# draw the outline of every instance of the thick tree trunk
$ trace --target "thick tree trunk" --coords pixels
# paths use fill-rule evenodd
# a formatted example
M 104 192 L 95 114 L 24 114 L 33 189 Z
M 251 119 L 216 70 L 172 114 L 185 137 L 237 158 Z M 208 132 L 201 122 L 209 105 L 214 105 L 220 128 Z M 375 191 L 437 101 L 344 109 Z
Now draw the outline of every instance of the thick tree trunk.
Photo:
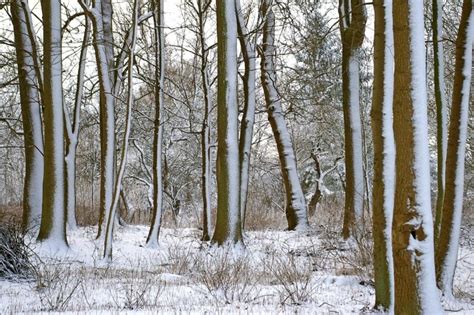
M 274 65 L 275 51 L 274 43 L 275 23 L 271 0 L 265 0 L 262 5 L 262 15 L 265 16 L 265 22 L 263 28 L 263 41 L 261 65 L 261 78 L 269 120 L 275 139 L 279 156 L 282 175 L 286 193 L 286 213 L 289 230 L 304 230 L 308 228 L 308 223 L 306 203 L 304 195 L 298 177 L 296 163 L 296 159 L 290 135 L 285 122 L 282 108 L 276 86 L 276 73 Z
M 365 184 L 364 180 L 362 142 L 362 130 L 360 113 L 359 86 L 359 74 L 360 70 L 359 59 L 359 52 L 363 42 L 365 30 L 366 18 L 363 0 L 339 0 L 340 29 L 342 41 L 342 71 L 344 124 L 346 180 L 343 234 L 344 239 L 349 238 L 353 233 L 356 226 L 362 222 Z
M 154 8 L 155 46 L 155 111 L 154 132 L 153 155 L 153 210 L 151 226 L 147 239 L 147 246 L 154 247 L 158 246 L 159 235 L 161 224 L 163 201 L 163 186 L 162 163 L 162 145 L 163 123 L 162 118 L 164 98 L 164 91 L 165 60 L 164 31 L 163 32 L 164 21 L 163 0 L 155 0 L 153 3 Z
M 468 128 L 468 121 L 472 60 L 472 53 L 474 33 L 474 16 L 472 4 L 472 0 L 464 0 L 460 25 L 456 42 L 456 59 L 449 131 L 446 165 L 446 182 L 444 199 L 441 217 L 441 223 L 436 256 L 436 269 L 438 285 L 445 295 L 452 297 L 453 281 L 456 266 L 463 206 L 464 182 L 465 152 Z
M 25 14 L 20 0 L 11 1 L 11 11 L 14 30 L 17 63 L 20 91 L 20 98 L 23 126 L 25 150 L 25 174 L 23 196 L 23 220 L 22 224 L 25 231 L 38 228 L 41 218 L 43 192 L 41 188 L 43 184 L 43 134 L 42 125 L 40 93 L 37 86 L 38 80 L 38 74 L 35 69 L 33 46 L 27 27 Z
M 256 104 L 256 46 L 254 40 L 256 40 L 251 38 L 246 26 L 241 9 L 240 0 L 236 0 L 237 27 L 240 45 L 244 61 L 245 68 L 243 78 L 244 104 L 244 110 L 240 128 L 239 151 L 240 175 L 240 205 L 242 229 L 245 227 L 245 220 L 247 209 L 247 204 L 251 150 Z
M 374 0 L 375 17 L 374 46 L 374 68 L 373 101 L 371 115 L 372 123 L 374 154 L 373 185 L 373 195 L 372 199 L 373 205 L 373 230 L 374 246 L 373 250 L 374 262 L 375 294 L 376 292 L 375 308 L 393 312 L 394 289 L 392 243 L 392 229 L 395 171 L 395 147 L 393 131 L 393 44 L 392 2 L 388 0 Z
M 61 24 L 61 4 L 59 0 L 42 0 L 41 4 L 43 15 L 43 21 L 44 83 L 44 130 L 45 134 L 44 157 L 43 206 L 40 230 L 38 240 L 44 242 L 48 242 L 50 246 L 57 249 L 67 247 L 66 231 L 65 194 L 64 132 L 63 109 L 62 80 Z
M 237 87 L 237 26 L 234 0 L 216 0 L 217 26 L 218 75 L 217 114 L 218 118 L 217 125 L 218 141 L 217 158 L 217 214 L 215 230 L 212 241 L 220 245 L 227 243 L 235 244 L 242 242 L 241 218 L 240 213 L 240 187 L 238 136 L 238 108 L 236 91 Z
M 392 239 L 394 266 L 395 292 L 395 314 L 438 314 L 442 312 L 436 287 L 434 267 L 433 228 L 430 194 L 429 148 L 428 141 L 426 75 L 425 63 L 423 2 L 416 0 L 402 0 L 393 2 L 393 18 L 395 65 L 393 115 L 396 150 L 396 179 Z

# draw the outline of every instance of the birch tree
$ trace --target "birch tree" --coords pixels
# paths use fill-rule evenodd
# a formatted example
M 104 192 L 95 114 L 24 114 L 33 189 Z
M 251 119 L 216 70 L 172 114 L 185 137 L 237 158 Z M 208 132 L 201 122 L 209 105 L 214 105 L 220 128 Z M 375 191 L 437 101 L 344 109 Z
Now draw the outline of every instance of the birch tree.
M 240 188 L 238 134 L 238 108 L 236 91 L 237 87 L 237 25 L 235 7 L 235 0 L 216 0 L 217 27 L 218 77 L 217 108 L 218 112 L 217 129 L 218 144 L 217 153 L 217 214 L 215 230 L 212 241 L 220 245 L 227 243 L 237 244 L 242 242 L 241 218 L 240 213 Z
M 395 62 L 393 109 L 394 135 L 396 151 L 395 167 L 396 177 L 392 236 L 395 288 L 395 314 L 438 314 L 442 312 L 435 281 L 433 238 L 433 225 L 431 209 L 428 133 L 427 116 L 427 103 L 424 37 L 424 23 L 423 2 L 416 0 L 393 1 L 394 58 Z
M 344 132 L 345 160 L 345 174 L 346 179 L 343 233 L 344 240 L 348 238 L 353 234 L 353 230 L 356 225 L 360 223 L 363 215 L 364 190 L 364 181 L 362 139 L 362 129 L 360 111 L 360 98 L 359 94 L 360 90 L 360 52 L 364 38 L 366 19 L 366 15 L 364 7 L 364 0 L 339 0 L 339 20 L 342 43 L 342 74 L 343 96 Z
M 381 309 L 393 312 L 394 289 L 392 243 L 392 227 L 395 175 L 395 147 L 393 131 L 393 43 L 392 2 L 388 0 L 374 0 L 375 21 L 374 36 L 374 75 L 372 109 L 371 113 L 374 151 L 373 188 L 373 230 L 374 246 L 373 250 L 374 262 L 375 293 L 376 293 L 375 307 Z
M 66 230 L 65 196 L 64 141 L 63 101 L 62 80 L 61 24 L 61 0 L 42 0 L 41 4 L 43 16 L 43 52 L 44 64 L 43 68 L 44 78 L 44 161 L 43 204 L 41 222 L 38 240 L 49 243 L 51 247 L 58 248 L 67 247 Z
M 265 97 L 265 102 L 269 120 L 273 133 L 277 147 L 282 175 L 286 194 L 286 205 L 285 209 L 289 230 L 304 230 L 308 228 L 307 208 L 306 203 L 297 172 L 296 159 L 290 135 L 287 128 L 276 84 L 276 72 L 274 62 L 276 52 L 274 44 L 275 28 L 275 18 L 272 7 L 272 0 L 263 0 L 261 8 L 262 14 L 265 18 L 263 28 L 263 40 L 261 58 L 261 79 Z
M 153 154 L 153 165 L 152 169 L 153 175 L 153 210 L 151 226 L 147 239 L 147 246 L 154 247 L 158 246 L 159 233 L 161 225 L 162 210 L 163 204 L 163 188 L 162 161 L 163 123 L 162 119 L 164 96 L 165 60 L 164 31 L 164 17 L 163 4 L 164 0 L 154 0 L 153 4 L 154 18 L 153 16 L 154 26 L 155 66 L 155 112 L 154 131 Z
M 252 143 L 253 129 L 255 119 L 256 97 L 256 42 L 255 44 L 256 36 L 252 37 L 245 23 L 241 6 L 240 0 L 235 0 L 236 8 L 238 37 L 244 62 L 244 73 L 242 79 L 243 83 L 244 103 L 243 115 L 240 128 L 239 149 L 240 181 L 240 206 L 242 229 L 244 228 L 247 205 L 251 150 Z
M 20 98 L 23 126 L 23 130 L 25 153 L 25 174 L 23 196 L 23 230 L 29 230 L 38 226 L 41 220 L 42 202 L 43 168 L 44 164 L 43 157 L 43 128 L 42 124 L 40 92 L 38 86 L 38 76 L 42 74 L 36 72 L 34 57 L 34 46 L 28 30 L 26 15 L 29 11 L 23 9 L 21 0 L 13 0 L 10 5 L 15 38 L 16 58 L 17 63 L 20 92 Z
M 446 296 L 452 297 L 453 281 L 457 261 L 463 205 L 465 156 L 468 127 L 468 121 L 472 68 L 472 54 L 474 34 L 474 14 L 471 0 L 463 0 L 461 20 L 456 41 L 455 69 L 452 99 L 446 162 L 446 183 L 442 209 L 440 231 L 436 255 L 436 271 L 438 286 Z

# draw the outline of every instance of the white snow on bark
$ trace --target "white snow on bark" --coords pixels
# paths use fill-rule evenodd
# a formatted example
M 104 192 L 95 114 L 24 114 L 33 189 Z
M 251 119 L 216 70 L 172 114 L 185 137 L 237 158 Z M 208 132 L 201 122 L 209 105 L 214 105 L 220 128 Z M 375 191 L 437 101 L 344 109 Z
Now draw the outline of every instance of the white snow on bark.
M 235 230 L 240 219 L 240 205 L 239 201 L 240 191 L 239 151 L 238 144 L 238 117 L 237 94 L 237 24 L 234 0 L 225 0 L 225 13 L 227 33 L 226 40 L 226 81 L 227 97 L 226 102 L 228 117 L 226 136 L 226 149 L 228 169 L 228 189 L 229 193 L 228 200 L 228 206 L 229 212 L 228 216 L 229 236 L 233 237 L 236 232 Z
M 384 30 L 385 36 L 384 59 L 384 90 L 382 114 L 383 124 L 382 134 L 383 138 L 383 160 L 384 202 L 383 206 L 386 225 L 384 229 L 385 242 L 387 252 L 386 254 L 390 280 L 390 299 L 392 302 L 388 311 L 393 314 L 394 303 L 394 273 L 392 247 L 392 228 L 395 188 L 395 159 L 396 153 L 393 126 L 393 101 L 394 79 L 394 57 L 393 53 L 394 45 L 393 30 L 392 7 L 392 0 L 384 0 L 384 9 L 385 23 Z
M 411 223 L 416 226 L 422 224 L 426 239 L 421 240 L 410 237 L 410 246 L 414 260 L 417 260 L 420 266 L 418 277 L 421 297 L 419 298 L 423 312 L 427 314 L 437 314 L 442 312 L 435 280 L 433 233 L 433 221 L 431 209 L 430 190 L 429 148 L 428 137 L 427 104 L 425 57 L 424 32 L 424 20 L 423 1 L 415 0 L 409 0 L 409 7 L 411 75 L 411 97 L 413 105 L 413 123 L 414 158 L 413 165 L 415 174 L 414 179 L 414 186 L 416 201 L 413 205 L 420 217 L 414 218 Z
M 355 51 L 353 55 L 351 55 L 349 62 L 349 87 L 350 93 L 349 106 L 352 134 L 353 154 L 353 165 L 354 171 L 353 175 L 354 181 L 354 209 L 355 221 L 357 222 L 362 218 L 363 214 L 364 193 L 365 189 L 364 181 L 363 160 L 363 153 L 362 130 L 360 112 L 360 97 L 359 93 L 360 85 L 360 78 L 359 71 L 360 67 L 359 60 L 358 51 Z
M 472 64 L 472 52 L 474 36 L 474 13 L 471 11 L 467 24 L 466 37 L 466 44 L 464 50 L 464 66 L 462 72 L 464 78 L 462 88 L 462 95 L 459 124 L 459 136 L 456 157 L 455 192 L 453 214 L 453 218 L 447 253 L 444 262 L 443 271 L 441 275 L 441 282 L 445 288 L 451 288 L 456 267 L 461 227 L 462 214 L 464 190 L 464 180 L 465 158 L 466 145 L 468 128 L 468 121 Z M 449 294 L 451 290 L 444 290 L 444 293 Z

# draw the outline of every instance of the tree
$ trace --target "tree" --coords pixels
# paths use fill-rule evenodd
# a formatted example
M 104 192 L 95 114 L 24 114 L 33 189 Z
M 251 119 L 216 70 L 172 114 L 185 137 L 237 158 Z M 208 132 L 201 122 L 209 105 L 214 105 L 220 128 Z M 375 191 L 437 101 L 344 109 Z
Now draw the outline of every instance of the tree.
M 78 143 L 78 139 L 80 127 L 80 120 L 81 106 L 83 101 L 85 73 L 88 47 L 90 35 L 89 26 L 89 19 L 86 14 L 83 41 L 80 53 L 74 103 L 72 114 L 73 114 L 72 121 L 66 104 L 64 104 L 64 111 L 66 138 L 66 154 L 65 158 L 66 166 L 66 201 L 67 223 L 70 229 L 77 229 L 76 210 L 76 154 Z
M 164 17 L 163 4 L 164 0 L 153 0 L 154 23 L 155 66 L 155 112 L 154 131 L 153 154 L 153 165 L 152 169 L 153 175 L 153 210 L 151 226 L 147 239 L 147 246 L 154 247 L 158 247 L 159 230 L 160 232 L 163 201 L 163 187 L 162 164 L 163 121 L 162 118 L 164 96 L 165 60 L 164 31 L 163 32 L 164 22 Z
M 366 17 L 364 6 L 364 0 L 339 0 L 339 20 L 342 43 L 342 73 L 343 95 L 344 131 L 346 180 L 343 234 L 344 239 L 348 238 L 352 235 L 354 227 L 361 221 L 363 215 L 364 181 L 362 139 L 362 131 L 359 100 L 360 60 L 360 50 L 362 46 L 365 31 Z
M 66 231 L 65 194 L 64 139 L 62 74 L 61 31 L 61 2 L 57 0 L 41 0 L 43 18 L 44 88 L 44 136 L 45 140 L 44 147 L 44 169 L 43 192 L 43 204 L 41 222 L 38 241 L 47 242 L 54 248 L 67 247 Z
M 392 227 L 394 192 L 395 164 L 395 146 L 393 132 L 393 110 L 392 106 L 393 96 L 393 43 L 392 2 L 385 0 L 374 0 L 375 19 L 374 38 L 374 76 L 372 109 L 371 113 L 374 151 L 373 182 L 373 232 L 374 246 L 373 250 L 374 260 L 374 271 L 376 298 L 375 307 L 393 312 L 394 287 L 392 245 Z
M 396 174 L 393 224 L 392 229 L 392 237 L 395 289 L 395 314 L 435 314 L 442 313 L 435 281 L 433 243 L 433 225 L 431 210 L 429 157 L 427 115 L 427 98 L 425 77 L 424 24 L 423 1 L 402 0 L 393 2 L 394 57 L 395 63 L 393 109 L 394 134 L 396 150 L 395 168 Z
M 243 116 L 241 122 L 239 144 L 240 183 L 240 207 L 242 228 L 244 228 L 247 205 L 250 163 L 253 130 L 255 118 L 256 100 L 256 36 L 252 38 L 246 26 L 243 16 L 240 0 L 236 0 L 237 28 L 240 45 L 245 66 L 244 73 L 242 77 L 243 82 L 244 102 Z
M 432 0 L 432 22 L 434 58 L 434 78 L 435 96 L 437 120 L 437 196 L 435 217 L 434 230 L 434 235 L 435 245 L 437 242 L 441 220 L 441 215 L 443 204 L 445 184 L 445 169 L 446 161 L 447 139 L 447 110 L 446 89 L 444 79 L 444 53 L 442 37 L 443 35 L 443 4 L 441 0 Z
M 40 91 L 38 86 L 41 74 L 36 71 L 34 47 L 28 28 L 26 15 L 30 10 L 24 10 L 22 6 L 22 0 L 11 1 L 11 14 L 15 37 L 16 57 L 20 90 L 20 99 L 22 115 L 25 152 L 25 177 L 23 195 L 23 230 L 29 230 L 38 226 L 41 219 L 42 203 L 43 165 L 44 167 L 43 154 L 43 128 L 42 124 Z
M 217 108 L 218 112 L 217 129 L 218 144 L 217 153 L 217 214 L 215 230 L 212 241 L 220 245 L 227 243 L 242 243 L 242 237 L 240 207 L 240 187 L 239 164 L 238 133 L 238 108 L 236 91 L 237 87 L 237 25 L 235 7 L 235 0 L 216 0 L 217 27 L 218 77 Z
M 287 128 L 276 84 L 276 71 L 274 65 L 274 60 L 276 52 L 274 44 L 275 28 L 275 18 L 272 7 L 272 0 L 263 0 L 261 8 L 262 14 L 265 18 L 263 29 L 263 40 L 261 56 L 261 79 L 265 97 L 265 101 L 269 120 L 277 147 L 282 175 L 286 193 L 286 214 L 289 230 L 304 230 L 308 228 L 307 208 L 306 203 L 297 172 L 296 159 L 290 135 Z
M 440 231 L 436 253 L 436 273 L 438 286 L 446 296 L 452 297 L 453 281 L 456 266 L 461 224 L 464 192 L 464 179 L 465 155 L 468 126 L 468 121 L 472 68 L 472 53 L 474 34 L 474 14 L 471 0 L 464 0 L 462 10 L 461 20 L 456 41 L 456 59 L 449 129 L 449 136 L 447 146 L 446 169 L 446 183 L 441 216 Z

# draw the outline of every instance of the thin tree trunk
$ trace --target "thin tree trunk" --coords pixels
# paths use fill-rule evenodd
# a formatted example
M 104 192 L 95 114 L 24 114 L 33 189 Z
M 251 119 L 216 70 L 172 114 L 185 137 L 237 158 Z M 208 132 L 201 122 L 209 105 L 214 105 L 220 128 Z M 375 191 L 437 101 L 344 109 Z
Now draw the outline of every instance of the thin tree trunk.
M 66 155 L 65 159 L 66 165 L 66 200 L 67 222 L 70 229 L 77 229 L 76 210 L 76 153 L 78 142 L 80 123 L 80 116 L 81 106 L 83 98 L 84 78 L 87 56 L 88 44 L 90 35 L 89 28 L 89 22 L 87 14 L 85 20 L 85 25 L 83 43 L 81 48 L 77 78 L 73 116 L 73 122 L 71 122 L 67 108 L 64 108 L 64 112 L 67 138 L 66 141 Z
M 269 121 L 273 132 L 279 156 L 282 175 L 286 193 L 286 214 L 289 230 L 304 230 L 308 228 L 308 223 L 306 203 L 304 195 L 298 177 L 296 163 L 296 159 L 290 135 L 288 131 L 284 117 L 282 108 L 276 86 L 276 73 L 274 65 L 275 51 L 274 41 L 275 27 L 275 20 L 271 0 L 265 0 L 262 4 L 262 15 L 265 16 L 265 22 L 263 28 L 263 44 L 261 60 L 261 79 L 264 92 Z
M 242 242 L 242 236 L 239 198 L 240 194 L 238 135 L 238 108 L 236 91 L 237 87 L 237 27 L 235 7 L 235 0 L 216 0 L 217 28 L 218 76 L 217 115 L 218 119 L 217 124 L 218 141 L 217 158 L 217 214 L 215 230 L 212 241 L 220 245 L 227 243 L 235 244 Z
M 245 24 L 241 7 L 240 0 L 236 0 L 237 27 L 240 45 L 244 61 L 245 66 L 243 78 L 244 104 L 243 115 L 240 128 L 239 151 L 240 175 L 240 205 L 242 229 L 245 227 L 245 219 L 247 211 L 247 204 L 251 151 L 253 131 L 255 118 L 256 100 L 256 51 L 255 39 L 250 38 L 249 32 Z
M 434 228 L 434 235 L 435 245 L 437 243 L 441 221 L 441 214 L 443 205 L 445 181 L 445 170 L 447 146 L 447 109 L 446 90 L 444 80 L 444 55 L 442 38 L 443 34 L 443 11 L 442 9 L 443 1 L 439 0 L 433 0 L 432 5 L 433 16 L 432 21 L 433 37 L 434 59 L 434 79 L 435 95 L 437 118 L 437 193 L 436 210 Z
M 44 78 L 44 132 L 45 136 L 44 153 L 43 209 L 38 241 L 47 242 L 52 247 L 56 249 L 67 247 L 66 228 L 65 198 L 64 137 L 63 105 L 62 82 L 62 63 L 61 40 L 61 4 L 59 0 L 42 0 L 41 4 L 43 15 L 43 28 Z
M 342 70 L 343 100 L 345 155 L 346 180 L 343 234 L 344 239 L 348 238 L 354 233 L 354 229 L 363 220 L 364 187 L 364 180 L 362 142 L 362 131 L 360 111 L 360 89 L 359 84 L 360 60 L 359 54 L 363 42 L 365 30 L 366 18 L 363 0 L 339 0 L 340 29 L 342 41 Z
M 134 102 L 133 91 L 133 74 L 134 52 L 136 40 L 137 21 L 138 13 L 138 7 L 137 0 L 135 0 L 133 5 L 132 38 L 131 45 L 129 49 L 128 76 L 128 89 L 127 112 L 125 130 L 120 164 L 114 187 L 113 199 L 107 220 L 106 230 L 104 242 L 104 249 L 103 258 L 110 262 L 112 258 L 113 232 L 116 221 L 116 214 L 119 201 L 120 200 L 121 184 L 126 165 L 132 118 L 132 107 Z
M 40 94 L 37 83 L 38 79 L 35 69 L 33 48 L 34 49 L 27 27 L 25 14 L 20 0 L 11 1 L 11 11 L 14 30 L 17 63 L 20 91 L 20 99 L 23 125 L 23 129 L 25 149 L 25 174 L 23 196 L 23 219 L 22 223 L 24 232 L 33 229 L 38 228 L 41 218 L 43 192 L 41 188 L 43 184 L 43 131 L 42 124 Z
M 199 0 L 198 3 L 199 35 L 199 40 L 201 51 L 201 61 L 200 70 L 203 94 L 204 102 L 204 117 L 201 133 L 202 176 L 201 174 L 202 188 L 203 210 L 203 230 L 202 241 L 209 241 L 211 234 L 211 151 L 210 140 L 211 142 L 210 127 L 211 109 L 208 62 L 208 48 L 205 39 L 205 16 L 210 6 L 211 0 Z
M 396 159 L 395 163 L 396 179 L 392 236 L 395 288 L 395 314 L 438 314 L 442 313 L 435 281 L 433 243 L 433 226 L 430 195 L 430 181 L 426 81 L 424 38 L 424 23 L 423 2 L 416 0 L 401 0 L 393 2 L 394 55 L 395 64 L 394 79 L 393 119 L 396 150 Z
M 393 131 L 393 41 L 392 2 L 388 0 L 374 0 L 375 17 L 374 46 L 374 69 L 373 102 L 371 110 L 374 153 L 373 180 L 373 195 L 372 199 L 373 205 L 373 230 L 374 246 L 373 250 L 374 262 L 375 294 L 376 292 L 375 308 L 393 312 L 394 290 L 392 245 L 392 229 L 395 175 L 395 147 Z
M 464 188 L 465 151 L 467 138 L 472 64 L 472 53 L 474 34 L 474 16 L 472 4 L 472 0 L 464 0 L 460 25 L 456 42 L 456 59 L 449 131 L 446 165 L 446 182 L 444 199 L 441 217 L 441 223 L 436 258 L 436 269 L 438 286 L 447 297 L 452 297 L 453 281 L 456 266 L 459 242 L 462 213 Z
M 151 226 L 147 240 L 147 247 L 157 247 L 158 243 L 161 224 L 163 201 L 163 186 L 162 163 L 163 122 L 162 119 L 164 97 L 165 59 L 164 34 L 164 21 L 163 0 L 155 0 L 153 3 L 154 8 L 155 46 L 155 111 L 154 132 L 153 155 L 153 212 Z

